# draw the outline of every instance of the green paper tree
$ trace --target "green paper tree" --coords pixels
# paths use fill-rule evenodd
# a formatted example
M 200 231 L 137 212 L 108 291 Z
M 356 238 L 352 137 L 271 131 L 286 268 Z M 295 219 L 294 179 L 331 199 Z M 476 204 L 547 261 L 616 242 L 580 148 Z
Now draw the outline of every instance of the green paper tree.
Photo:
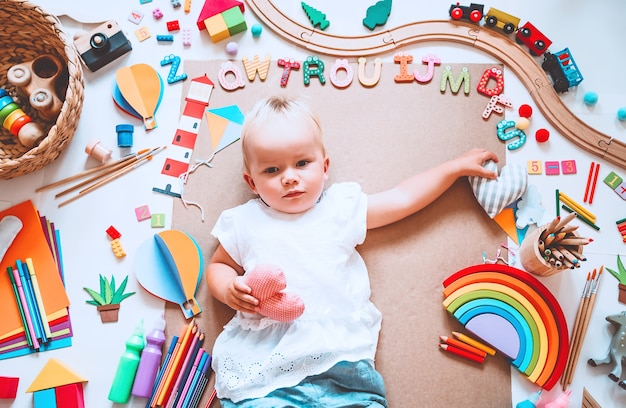
M 90 288 L 82 288 L 91 296 L 92 300 L 87 300 L 86 303 L 97 306 L 112 304 L 120 304 L 125 299 L 134 294 L 136 292 L 124 293 L 128 279 L 127 275 L 118 288 L 116 289 L 115 279 L 113 275 L 109 281 L 107 278 L 100 274 L 100 293 Z
M 606 269 L 618 280 L 620 284 L 625 285 L 626 285 L 626 268 L 622 262 L 618 253 L 617 258 L 617 262 L 618 270 L 616 271 L 611 269 L 607 267 Z
M 302 7 L 314 27 L 319 26 L 320 30 L 325 30 L 329 26 L 330 22 L 326 19 L 326 15 L 318 10 L 310 6 L 303 2 L 301 2 Z

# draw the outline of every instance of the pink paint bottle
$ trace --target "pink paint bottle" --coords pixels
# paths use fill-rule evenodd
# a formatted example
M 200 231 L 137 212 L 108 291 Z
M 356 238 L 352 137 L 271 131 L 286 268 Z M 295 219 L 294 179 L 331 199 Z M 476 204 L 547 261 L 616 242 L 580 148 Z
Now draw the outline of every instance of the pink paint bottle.
M 163 315 L 157 321 L 152 331 L 146 337 L 147 343 L 141 354 L 140 360 L 132 390 L 132 395 L 147 398 L 151 396 L 156 376 L 158 371 L 162 356 L 162 347 L 166 339 L 164 331 L 165 326 L 165 322 Z

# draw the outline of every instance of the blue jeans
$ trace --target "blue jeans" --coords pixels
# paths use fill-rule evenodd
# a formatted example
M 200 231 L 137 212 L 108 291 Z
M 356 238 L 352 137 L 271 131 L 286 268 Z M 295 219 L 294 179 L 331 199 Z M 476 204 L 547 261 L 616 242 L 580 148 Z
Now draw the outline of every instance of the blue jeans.
M 377 372 L 369 361 L 362 360 L 357 362 L 340 362 L 324 373 L 306 378 L 296 386 L 278 389 L 261 398 L 245 400 L 235 403 L 227 399 L 221 400 L 221 408 L 306 408 L 310 407 L 337 408 L 384 408 L 388 406 L 386 399 L 386 392 L 382 376 Z

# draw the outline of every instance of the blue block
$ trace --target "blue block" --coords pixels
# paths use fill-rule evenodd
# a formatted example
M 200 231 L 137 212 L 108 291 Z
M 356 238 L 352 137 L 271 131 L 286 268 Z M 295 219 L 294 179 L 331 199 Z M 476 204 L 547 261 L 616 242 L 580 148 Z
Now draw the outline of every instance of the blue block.
M 57 408 L 55 391 L 54 387 L 49 389 L 46 389 L 37 391 L 33 393 L 34 404 L 34 408 Z

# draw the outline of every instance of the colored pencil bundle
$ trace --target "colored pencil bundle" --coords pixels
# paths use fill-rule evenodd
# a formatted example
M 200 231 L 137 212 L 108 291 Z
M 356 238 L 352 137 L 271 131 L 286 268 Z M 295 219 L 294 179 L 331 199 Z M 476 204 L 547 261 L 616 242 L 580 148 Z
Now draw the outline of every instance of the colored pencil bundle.
M 580 300 L 570 340 L 570 346 L 567 364 L 561 380 L 562 388 L 565 391 L 567 387 L 571 383 L 574 372 L 582 346 L 594 305 L 599 284 L 599 280 L 602 274 L 603 266 L 601 266 L 597 274 L 595 268 L 592 273 L 587 273 L 587 278 Z
M 459 332 L 452 332 L 455 338 L 444 336 L 440 336 L 440 342 L 439 347 L 443 350 L 474 362 L 483 363 L 487 355 L 488 354 L 493 355 L 495 354 L 495 350 Z
M 557 216 L 560 216 L 559 210 L 559 206 L 561 203 L 561 207 L 569 213 L 575 214 L 574 216 L 593 228 L 599 231 L 599 228 L 596 224 L 596 216 L 592 213 L 563 192 L 556 190 L 557 206 Z M 593 199 L 590 199 L 590 204 Z
M 569 225 L 570 221 L 576 217 L 577 213 L 573 212 L 562 217 L 558 216 L 552 221 L 540 235 L 538 245 L 538 249 L 543 256 L 545 261 L 557 268 L 568 268 L 573 269 L 581 266 L 581 262 L 587 260 L 582 254 L 581 246 L 593 242 L 593 238 L 587 238 L 581 237 L 574 232 L 578 229 L 578 226 Z
M 190 323 L 182 328 L 180 334 L 173 337 L 162 365 L 156 377 L 154 387 L 146 408 L 154 408 L 159 407 L 166 408 L 180 408 L 197 407 L 209 380 L 211 361 L 211 356 L 202 347 L 204 333 L 200 331 L 193 318 Z

